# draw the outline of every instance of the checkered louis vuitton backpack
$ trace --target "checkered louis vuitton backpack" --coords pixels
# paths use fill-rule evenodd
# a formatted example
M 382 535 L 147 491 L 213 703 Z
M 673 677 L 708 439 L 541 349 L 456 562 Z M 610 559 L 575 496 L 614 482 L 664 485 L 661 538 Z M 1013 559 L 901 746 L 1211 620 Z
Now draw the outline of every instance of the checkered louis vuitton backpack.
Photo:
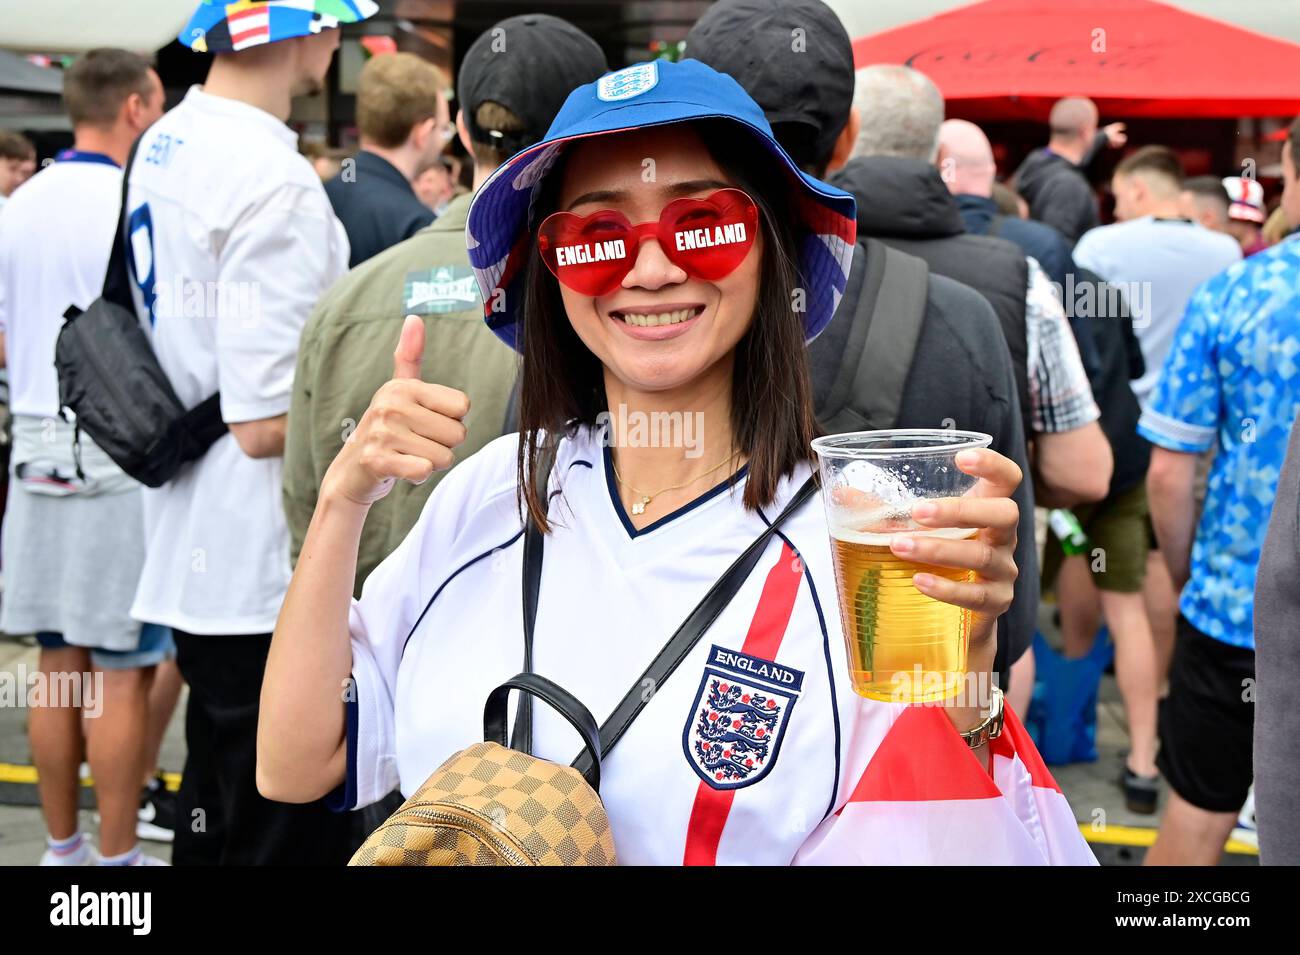
M 662 686 L 749 577 L 770 540 L 787 518 L 817 493 L 816 476 L 810 477 L 781 512 L 718 579 L 599 728 L 589 710 L 565 689 L 532 671 L 532 645 L 541 573 L 543 536 L 531 522 L 525 531 L 523 560 L 524 671 L 491 691 L 484 708 L 485 741 L 460 751 L 445 761 L 407 801 L 367 839 L 349 863 L 353 866 L 554 865 L 570 866 L 615 865 L 615 848 L 606 811 L 599 797 L 600 763 L 652 697 L 643 688 Z M 584 749 L 569 767 L 531 756 L 532 698 L 537 697 L 564 716 L 582 737 Z M 509 749 L 505 743 L 509 690 L 522 690 Z
M 600 733 L 595 720 L 585 706 L 559 686 L 535 673 L 522 673 L 492 691 L 484 708 L 485 740 L 453 755 L 367 840 L 350 861 L 353 866 L 555 865 L 568 866 L 614 865 L 615 850 L 608 820 L 599 796 Z M 512 687 L 538 697 L 565 716 L 582 737 L 593 758 L 586 773 L 505 747 L 507 699 Z

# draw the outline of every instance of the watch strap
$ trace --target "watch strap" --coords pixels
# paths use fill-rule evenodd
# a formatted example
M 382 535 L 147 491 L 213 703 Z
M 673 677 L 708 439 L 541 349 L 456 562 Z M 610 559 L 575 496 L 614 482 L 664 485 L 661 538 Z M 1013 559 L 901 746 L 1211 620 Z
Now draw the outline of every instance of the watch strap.
M 992 703 L 989 715 L 972 729 L 962 732 L 961 736 L 972 750 L 977 749 L 1000 736 L 1004 722 L 1004 698 L 1003 691 L 995 686 L 992 690 Z

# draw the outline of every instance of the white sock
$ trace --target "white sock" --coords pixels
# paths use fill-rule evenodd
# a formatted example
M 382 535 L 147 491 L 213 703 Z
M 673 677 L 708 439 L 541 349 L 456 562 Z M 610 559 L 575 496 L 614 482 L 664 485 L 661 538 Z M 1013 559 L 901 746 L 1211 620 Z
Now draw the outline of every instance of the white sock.
M 136 865 L 142 855 L 142 850 L 138 844 L 130 850 L 124 853 L 113 856 L 102 856 L 98 865 L 105 866 L 129 866 Z
M 57 839 L 47 834 L 47 847 L 57 855 L 63 856 L 76 854 L 82 847 L 84 839 L 82 832 L 78 831 L 71 836 L 64 839 Z

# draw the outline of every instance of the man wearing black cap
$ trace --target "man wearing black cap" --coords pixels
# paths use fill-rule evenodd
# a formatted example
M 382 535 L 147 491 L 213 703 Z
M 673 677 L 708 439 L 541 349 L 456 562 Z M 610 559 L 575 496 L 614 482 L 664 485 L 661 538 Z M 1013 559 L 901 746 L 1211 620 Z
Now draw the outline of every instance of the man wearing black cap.
M 933 273 L 926 279 L 924 313 L 893 421 L 871 414 L 866 395 L 845 393 L 836 382 L 864 380 L 843 366 L 849 343 L 864 338 L 861 326 L 898 318 L 892 309 L 878 310 L 864 290 L 884 251 L 878 244 L 873 254 L 862 230 L 845 294 L 831 323 L 808 348 L 818 419 L 829 427 L 853 419 L 873 428 L 954 427 L 990 433 L 994 449 L 1018 462 L 1026 476 L 1030 473 L 1013 365 L 996 316 L 986 300 L 971 288 Z M 836 14 L 820 0 L 719 0 L 695 25 L 686 39 L 686 54 L 734 77 L 764 110 L 779 142 L 808 173 L 821 177 L 845 165 L 859 133 L 861 117 L 853 105 L 855 80 L 852 43 Z M 1014 495 L 1022 513 L 1016 559 L 1020 572 L 1011 609 L 1000 620 L 996 667 L 1004 688 L 1009 684 L 1009 667 L 1030 644 L 1036 622 L 1038 582 L 1031 483 L 1025 479 Z
M 424 318 L 426 341 L 421 377 L 465 392 L 470 398 L 466 440 L 457 453 L 462 460 L 501 434 L 516 370 L 516 357 L 483 323 L 483 309 L 464 243 L 470 198 L 468 194 L 455 198 L 432 225 L 362 264 L 338 281 L 321 300 L 302 334 L 289 419 L 282 490 L 295 562 L 326 470 L 368 406 L 375 391 L 392 377 L 393 356 L 405 315 Z M 462 142 L 474 158 L 474 190 L 512 153 L 541 140 L 571 90 L 601 77 L 608 69 L 602 49 L 581 30 L 554 16 L 538 14 L 506 18 L 479 36 L 466 52 L 459 74 L 457 130 Z M 441 474 L 418 486 L 403 482 L 371 509 L 361 540 L 354 587 L 358 596 L 365 577 L 405 538 Z
M 846 163 L 858 134 L 860 118 L 854 106 L 854 63 L 851 43 L 837 14 L 821 0 L 719 0 L 695 23 L 686 40 L 686 54 L 732 76 L 763 109 L 779 143 L 805 171 L 820 178 Z

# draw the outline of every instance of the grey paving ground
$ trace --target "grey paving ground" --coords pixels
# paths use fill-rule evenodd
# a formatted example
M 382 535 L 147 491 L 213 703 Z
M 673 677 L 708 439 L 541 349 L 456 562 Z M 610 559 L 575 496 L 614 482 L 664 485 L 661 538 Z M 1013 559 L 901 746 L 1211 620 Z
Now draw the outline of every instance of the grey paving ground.
M 40 810 L 33 805 L 34 786 L 0 783 L 0 866 L 35 864 L 45 847 L 45 829 Z M 0 707 L 0 766 L 28 766 L 31 762 L 27 742 L 26 710 Z M 19 672 L 18 667 L 36 668 L 37 651 L 33 641 L 0 636 L 0 671 Z M 167 771 L 180 771 L 184 760 L 183 695 L 163 743 L 162 766 Z M 88 789 L 83 794 L 82 831 L 94 834 L 93 796 Z M 146 852 L 166 860 L 170 860 L 170 847 L 164 844 L 142 843 Z

